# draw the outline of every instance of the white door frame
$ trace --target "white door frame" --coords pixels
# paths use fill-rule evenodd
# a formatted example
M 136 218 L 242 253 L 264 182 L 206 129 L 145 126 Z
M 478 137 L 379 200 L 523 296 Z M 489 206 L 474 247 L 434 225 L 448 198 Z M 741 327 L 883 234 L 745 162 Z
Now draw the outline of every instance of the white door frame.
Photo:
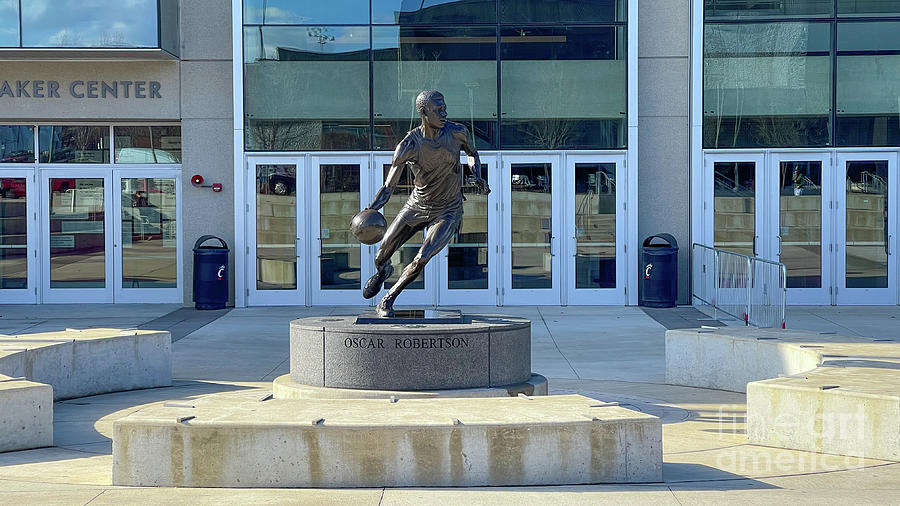
M 561 237 L 563 233 L 562 222 L 562 207 L 561 202 L 565 194 L 562 159 L 560 151 L 551 153 L 521 153 L 505 155 L 501 158 L 502 168 L 501 181 L 502 197 L 501 203 L 502 223 L 501 248 L 502 267 L 499 271 L 503 278 L 501 286 L 501 302 L 505 305 L 560 305 L 562 292 L 561 287 L 564 277 L 561 271 Z M 512 289 L 511 202 L 512 195 L 511 170 L 513 164 L 540 164 L 551 163 L 551 220 L 550 227 L 551 233 L 550 252 L 551 288 L 541 289 Z
M 254 157 L 247 158 L 245 186 L 246 200 L 245 217 L 247 225 L 246 244 L 246 292 L 248 305 L 261 306 L 284 305 L 303 305 L 307 303 L 306 291 L 308 272 L 306 259 L 307 249 L 304 238 L 308 236 L 305 226 L 306 222 L 303 218 L 306 214 L 308 195 L 307 186 L 302 184 L 306 175 L 306 156 L 290 157 Z M 295 243 L 296 263 L 295 269 L 296 289 L 274 290 L 257 290 L 258 271 L 257 250 L 257 190 L 257 168 L 261 165 L 295 165 L 295 203 L 296 237 Z
M 787 302 L 792 305 L 827 305 L 833 303 L 831 294 L 835 279 L 834 272 L 833 252 L 828 249 L 833 243 L 833 221 L 830 213 L 834 198 L 834 189 L 830 175 L 834 170 L 832 151 L 771 152 L 768 165 L 769 169 L 767 181 L 769 188 L 768 193 L 771 204 L 767 206 L 769 213 L 769 255 L 777 261 L 784 263 L 781 257 L 783 253 L 783 240 L 781 236 L 780 207 L 781 196 L 780 171 L 780 163 L 800 161 L 821 162 L 821 211 L 820 239 L 821 257 L 821 282 L 819 288 L 787 288 Z
M 703 203 L 703 235 L 700 243 L 706 245 L 713 246 L 715 242 L 714 234 L 715 230 L 715 163 L 719 162 L 732 163 L 755 163 L 755 192 L 754 226 L 755 254 L 766 259 L 775 260 L 773 256 L 769 254 L 770 242 L 765 232 L 768 225 L 767 211 L 769 204 L 768 194 L 766 190 L 766 153 L 761 152 L 720 152 L 705 155 L 702 185 L 704 198 Z
M 865 152 L 839 152 L 836 157 L 833 184 L 836 190 L 833 223 L 834 221 L 835 299 L 836 304 L 845 305 L 898 304 L 898 292 L 896 242 L 898 223 L 897 188 L 898 184 L 897 151 L 867 151 Z M 887 253 L 887 288 L 847 288 L 846 281 L 846 170 L 848 161 L 880 161 L 887 161 L 888 192 Z
M 113 218 L 115 206 L 111 201 L 114 199 L 112 171 L 111 167 L 86 168 L 82 167 L 68 167 L 64 168 L 44 168 L 40 170 L 40 194 L 44 196 L 41 200 L 41 210 L 39 214 L 41 218 L 41 303 L 107 303 L 113 301 L 113 287 L 115 282 L 114 263 L 109 257 L 115 258 L 114 225 L 115 220 Z M 63 179 L 103 179 L 104 219 L 104 286 L 100 288 L 50 288 L 50 211 L 50 185 L 49 180 L 54 178 Z
M 625 253 L 626 235 L 626 213 L 625 204 L 627 189 L 624 183 L 627 179 L 624 154 L 592 154 L 590 155 L 569 155 L 565 157 L 566 182 L 565 186 L 566 194 L 562 197 L 566 210 L 564 218 L 565 228 L 565 251 L 563 255 L 566 264 L 565 275 L 567 291 L 566 303 L 570 305 L 585 305 L 610 304 L 622 305 L 626 303 L 625 295 L 626 271 Z M 578 228 L 575 222 L 577 202 L 575 196 L 575 165 L 582 164 L 615 164 L 615 183 L 616 188 L 615 205 L 615 288 L 576 288 L 576 261 Z
M 502 183 L 500 178 L 499 161 L 499 155 L 491 152 L 479 153 L 482 165 L 487 165 L 487 176 L 486 180 L 492 192 L 487 195 L 487 227 L 488 231 L 487 256 L 488 273 L 487 278 L 488 286 L 484 289 L 465 290 L 449 289 L 449 253 L 450 245 L 446 246 L 438 255 L 436 269 L 439 276 L 439 300 L 441 305 L 484 305 L 488 306 L 497 305 L 499 292 L 498 286 L 500 263 L 500 224 L 501 220 L 499 215 Z M 466 164 L 466 155 L 462 154 L 461 163 Z M 467 217 L 464 213 L 462 220 L 464 224 Z M 463 164 L 462 169 L 468 171 Z
M 374 272 L 373 258 L 375 250 L 374 246 L 358 245 L 360 249 L 360 285 L 359 289 L 335 290 L 322 290 L 321 285 L 321 259 L 320 192 L 320 166 L 324 164 L 337 164 L 360 165 L 360 196 L 358 210 L 366 208 L 374 195 L 371 156 L 367 154 L 347 155 L 316 154 L 310 156 L 304 187 L 308 189 L 307 194 L 309 199 L 305 214 L 310 237 L 307 267 L 310 300 L 312 305 L 371 305 L 374 301 L 363 299 L 362 288 L 367 280 Z M 300 185 L 298 176 L 298 188 Z
M 37 208 L 40 197 L 39 186 L 37 182 L 36 171 L 31 168 L 0 168 L 0 177 L 14 179 L 24 179 L 26 186 L 26 264 L 27 286 L 23 289 L 0 289 L 0 303 L 7 304 L 33 304 L 37 302 L 40 283 L 40 263 L 38 255 L 40 240 L 40 228 L 37 216 Z
M 182 260 L 183 242 L 181 212 L 182 206 L 181 169 L 162 168 L 151 166 L 129 166 L 125 168 L 117 168 L 112 171 L 113 240 L 114 244 L 113 289 L 113 301 L 117 303 L 181 303 L 183 299 L 183 264 Z M 124 244 L 122 244 L 122 207 L 121 178 L 162 178 L 175 180 L 175 195 L 176 253 L 174 259 L 176 266 L 176 286 L 172 288 L 126 288 L 122 286 Z

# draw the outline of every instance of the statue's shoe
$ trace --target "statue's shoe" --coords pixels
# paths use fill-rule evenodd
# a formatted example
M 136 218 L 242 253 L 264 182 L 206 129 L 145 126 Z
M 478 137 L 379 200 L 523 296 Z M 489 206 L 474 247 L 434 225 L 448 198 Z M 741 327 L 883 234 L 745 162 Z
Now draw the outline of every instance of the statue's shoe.
M 387 318 L 394 317 L 395 313 L 392 306 L 393 305 L 392 301 L 385 301 L 384 299 L 376 305 L 375 311 L 378 317 Z
M 385 280 L 392 274 L 394 270 L 392 264 L 385 264 L 385 266 L 380 269 L 371 277 L 367 281 L 363 290 L 363 296 L 367 299 L 374 297 L 380 291 Z

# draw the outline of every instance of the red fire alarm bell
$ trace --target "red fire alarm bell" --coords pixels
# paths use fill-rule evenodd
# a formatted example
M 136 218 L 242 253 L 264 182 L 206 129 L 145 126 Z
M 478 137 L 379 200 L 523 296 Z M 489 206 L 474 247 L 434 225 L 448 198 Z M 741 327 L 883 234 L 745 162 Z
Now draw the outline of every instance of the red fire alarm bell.
M 204 182 L 204 178 L 200 175 L 196 174 L 191 177 L 191 183 L 196 186 L 200 186 Z

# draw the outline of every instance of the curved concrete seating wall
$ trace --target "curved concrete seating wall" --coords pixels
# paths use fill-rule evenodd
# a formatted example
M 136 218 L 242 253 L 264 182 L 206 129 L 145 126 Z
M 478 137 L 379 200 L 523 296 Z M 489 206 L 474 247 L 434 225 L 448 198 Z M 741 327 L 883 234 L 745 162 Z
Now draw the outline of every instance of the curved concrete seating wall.
M 14 378 L 0 374 L 0 452 L 12 451 L 50 446 L 53 444 L 53 392 L 51 386 L 26 380 L 22 378 Z
M 747 393 L 747 416 L 746 429 L 749 442 L 769 446 L 884 460 L 900 461 L 900 342 L 802 331 L 728 327 L 716 330 L 671 330 L 666 333 L 666 379 L 672 384 L 722 389 Z
M 103 329 L 91 329 L 79 330 L 69 329 L 64 331 L 14 336 L 0 336 L 0 373 L 14 377 L 23 377 L 31 381 L 50 384 L 53 388 L 54 400 L 74 398 L 111 392 L 171 385 L 172 362 L 170 333 L 166 331 Z

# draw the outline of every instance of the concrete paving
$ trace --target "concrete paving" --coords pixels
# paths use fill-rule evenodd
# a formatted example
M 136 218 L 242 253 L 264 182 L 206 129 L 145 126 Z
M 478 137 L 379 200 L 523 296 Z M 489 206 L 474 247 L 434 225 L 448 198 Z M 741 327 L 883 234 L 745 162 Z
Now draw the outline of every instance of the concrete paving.
M 111 439 L 113 421 L 153 403 L 185 400 L 212 393 L 254 389 L 264 392 L 271 389 L 271 379 L 289 372 L 289 320 L 305 316 L 355 313 L 363 308 L 343 307 L 270 307 L 234 309 L 173 343 L 173 387 L 108 394 L 59 402 L 54 405 L 54 447 L 0 454 L 0 504 L 119 504 L 124 503 L 193 504 L 357 504 L 386 505 L 456 503 L 493 504 L 687 504 L 758 503 L 877 504 L 900 503 L 900 463 L 748 445 L 745 433 L 746 399 L 742 393 L 665 385 L 665 327 L 636 307 L 479 307 L 466 310 L 523 316 L 532 319 L 532 370 L 549 378 L 551 393 L 577 393 L 657 415 L 663 420 L 664 481 L 658 484 L 615 486 L 376 489 L 203 489 L 112 487 Z M 160 305 L 73 305 L 69 306 L 0 306 L 0 332 L 19 334 L 75 328 L 102 327 L 141 328 L 153 320 L 174 325 L 190 317 L 161 319 L 181 307 Z M 787 327 L 879 338 L 897 337 L 900 307 L 791 307 L 787 314 Z M 675 320 L 689 319 L 683 309 Z

